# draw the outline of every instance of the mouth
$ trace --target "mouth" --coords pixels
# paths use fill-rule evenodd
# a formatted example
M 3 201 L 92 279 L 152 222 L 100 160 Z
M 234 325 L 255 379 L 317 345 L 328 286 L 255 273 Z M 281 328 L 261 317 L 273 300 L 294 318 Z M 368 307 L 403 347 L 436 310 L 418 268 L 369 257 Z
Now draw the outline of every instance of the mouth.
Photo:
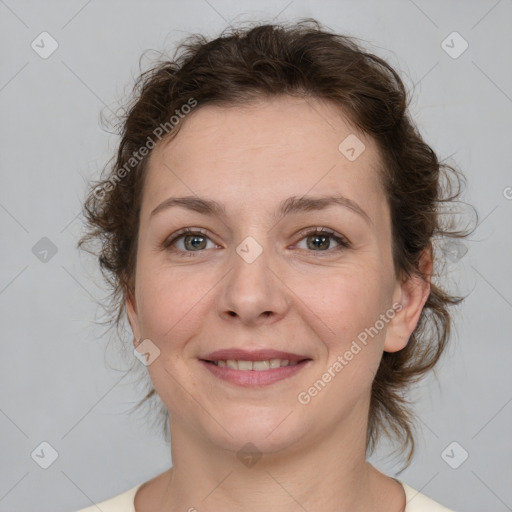
M 234 370 L 253 371 L 264 371 L 277 368 L 292 366 L 296 365 L 303 361 L 310 360 L 306 359 L 299 361 L 292 361 L 284 359 L 274 358 L 275 359 L 259 360 L 254 361 L 246 360 L 234 360 L 230 359 L 226 360 L 219 360 L 215 361 L 205 360 L 205 362 L 213 364 L 219 367 L 226 367 Z
M 251 352 L 234 349 L 218 351 L 201 358 L 200 361 L 215 377 L 233 384 L 245 387 L 264 386 L 272 384 L 295 375 L 308 365 L 313 359 L 301 355 L 271 350 L 263 350 Z

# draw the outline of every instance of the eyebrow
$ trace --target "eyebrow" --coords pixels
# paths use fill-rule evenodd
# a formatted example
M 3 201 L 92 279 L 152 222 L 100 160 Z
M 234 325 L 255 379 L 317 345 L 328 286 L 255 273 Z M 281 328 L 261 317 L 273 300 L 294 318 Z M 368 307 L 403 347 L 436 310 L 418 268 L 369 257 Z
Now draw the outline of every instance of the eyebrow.
M 369 215 L 354 201 L 342 195 L 334 196 L 321 196 L 317 197 L 311 196 L 292 196 L 281 202 L 277 210 L 276 217 L 281 218 L 287 215 L 310 211 L 322 210 L 334 205 L 345 207 L 350 209 L 365 219 L 371 226 L 373 223 Z M 202 214 L 227 218 L 226 210 L 224 205 L 216 201 L 195 196 L 185 196 L 183 197 L 172 197 L 165 200 L 153 209 L 150 215 L 150 218 L 163 211 L 173 207 L 179 207 Z

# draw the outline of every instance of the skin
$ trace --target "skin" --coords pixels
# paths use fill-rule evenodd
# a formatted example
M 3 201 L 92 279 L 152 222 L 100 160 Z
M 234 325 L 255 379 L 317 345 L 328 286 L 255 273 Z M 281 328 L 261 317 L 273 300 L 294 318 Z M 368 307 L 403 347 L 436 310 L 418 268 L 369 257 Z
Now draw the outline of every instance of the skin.
M 429 293 L 429 283 L 415 276 L 404 282 L 394 274 L 391 247 L 391 223 L 388 205 L 377 172 L 379 157 L 374 140 L 355 130 L 335 107 L 319 100 L 282 97 L 234 107 L 200 106 L 188 116 L 176 137 L 152 151 L 143 194 L 134 291 L 127 296 L 126 308 L 135 339 L 148 339 L 157 346 L 161 354 L 147 367 L 155 389 L 170 412 L 173 467 L 140 487 L 135 500 L 136 512 L 183 511 L 195 507 L 199 512 L 224 510 L 269 511 L 322 510 L 326 512 L 401 511 L 405 508 L 404 488 L 365 461 L 366 428 L 372 380 L 384 351 L 393 352 L 402 349 L 413 332 Z M 214 350 L 233 347 L 252 349 L 271 348 L 305 355 L 313 360 L 296 375 L 266 387 L 244 388 L 216 379 L 197 359 Z M 357 335 L 374 324 L 396 302 L 403 306 L 353 359 L 306 405 L 299 403 L 298 394 L 313 385 L 350 346 Z M 274 214 L 279 203 L 289 197 L 334 195 L 347 196 L 365 211 L 369 219 L 339 204 L 322 210 L 299 212 L 278 219 Z M 227 218 L 198 213 L 174 206 L 151 217 L 152 210 L 167 198 L 192 195 L 215 200 L 225 205 Z M 182 238 L 166 249 L 162 246 L 176 231 L 187 227 L 207 230 L 204 248 L 194 251 Z M 350 241 L 348 249 L 328 237 L 327 250 L 315 249 L 304 228 L 329 228 Z M 355 161 L 349 161 L 337 148 L 349 134 L 356 134 L 366 148 Z M 249 235 L 263 248 L 258 258 L 250 264 L 238 255 L 236 247 Z M 235 454 L 250 441 L 263 456 L 251 468 L 242 464 Z M 422 259 L 423 270 L 430 272 L 432 263 L 429 254 Z

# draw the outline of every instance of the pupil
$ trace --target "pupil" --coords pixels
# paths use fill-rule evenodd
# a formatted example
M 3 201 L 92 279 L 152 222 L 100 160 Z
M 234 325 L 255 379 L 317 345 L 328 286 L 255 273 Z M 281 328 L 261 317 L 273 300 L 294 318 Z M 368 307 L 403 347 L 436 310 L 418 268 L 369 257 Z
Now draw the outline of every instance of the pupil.
M 329 244 L 329 237 L 321 235 L 314 235 L 312 237 L 314 241 L 312 245 L 313 245 L 313 248 L 318 248 L 323 249 L 328 248 Z M 322 241 L 318 244 L 317 242 L 318 240 Z
M 205 248 L 200 245 L 205 243 L 204 242 L 204 237 L 200 236 L 193 235 L 186 238 L 188 239 L 185 241 L 191 243 L 191 247 L 195 249 L 200 248 Z M 186 242 L 185 246 L 189 245 Z

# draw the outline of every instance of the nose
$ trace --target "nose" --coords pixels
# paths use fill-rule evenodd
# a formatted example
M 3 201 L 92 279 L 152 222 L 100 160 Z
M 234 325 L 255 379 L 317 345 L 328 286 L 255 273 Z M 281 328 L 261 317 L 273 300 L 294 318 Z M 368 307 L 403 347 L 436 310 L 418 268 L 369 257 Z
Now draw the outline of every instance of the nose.
M 223 286 L 218 299 L 217 310 L 224 320 L 254 326 L 275 322 L 285 315 L 290 303 L 287 296 L 288 289 L 280 277 L 277 269 L 271 268 L 277 266 L 271 261 L 270 250 L 265 249 L 253 260 L 244 256 L 243 252 L 234 252 L 229 263 L 231 270 L 223 281 Z

